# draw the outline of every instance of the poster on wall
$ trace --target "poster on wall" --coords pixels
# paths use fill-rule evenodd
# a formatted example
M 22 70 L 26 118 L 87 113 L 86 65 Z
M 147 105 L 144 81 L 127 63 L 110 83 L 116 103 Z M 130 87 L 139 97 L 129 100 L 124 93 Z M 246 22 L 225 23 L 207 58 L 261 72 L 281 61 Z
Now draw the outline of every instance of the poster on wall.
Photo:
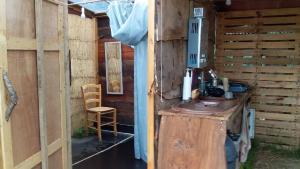
M 105 42 L 105 53 L 106 73 L 106 82 L 107 94 L 123 94 L 123 88 L 122 69 L 122 62 L 121 43 L 119 42 Z

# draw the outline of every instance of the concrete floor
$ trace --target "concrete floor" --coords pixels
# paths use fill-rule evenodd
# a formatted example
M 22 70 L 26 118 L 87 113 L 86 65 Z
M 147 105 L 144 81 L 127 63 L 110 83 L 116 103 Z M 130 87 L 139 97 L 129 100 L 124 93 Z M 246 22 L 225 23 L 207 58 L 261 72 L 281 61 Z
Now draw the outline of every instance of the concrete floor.
M 130 140 L 115 147 L 107 151 L 97 155 L 78 164 L 74 166 L 73 165 L 73 169 L 146 169 L 147 167 L 146 163 L 145 163 L 141 160 L 136 160 L 134 157 L 134 143 L 133 139 L 130 139 Z

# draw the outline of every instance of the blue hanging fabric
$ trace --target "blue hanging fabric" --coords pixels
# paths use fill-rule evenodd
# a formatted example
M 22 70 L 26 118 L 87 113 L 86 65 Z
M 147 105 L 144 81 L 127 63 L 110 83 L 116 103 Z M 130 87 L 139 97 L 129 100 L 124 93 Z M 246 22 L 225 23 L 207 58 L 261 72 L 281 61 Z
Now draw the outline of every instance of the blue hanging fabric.
M 148 0 L 135 0 L 134 4 L 129 2 L 121 1 L 112 1 L 108 8 L 107 14 L 110 20 L 110 25 L 111 29 L 112 37 L 122 42 L 122 43 L 134 46 L 134 113 L 134 130 L 135 134 L 134 141 L 135 154 L 135 158 L 142 159 L 147 163 L 147 66 L 147 45 L 148 19 Z

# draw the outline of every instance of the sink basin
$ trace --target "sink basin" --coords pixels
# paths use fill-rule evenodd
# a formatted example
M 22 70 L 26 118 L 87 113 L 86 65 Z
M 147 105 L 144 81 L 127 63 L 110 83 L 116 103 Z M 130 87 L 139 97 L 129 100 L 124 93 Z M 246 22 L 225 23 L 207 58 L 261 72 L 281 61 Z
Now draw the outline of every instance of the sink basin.
M 195 100 L 191 102 L 187 103 L 181 103 L 173 107 L 174 110 L 179 111 L 185 113 L 204 114 L 213 114 L 225 112 L 227 110 L 235 106 L 236 104 L 236 100 L 226 100 L 222 98 L 205 97 L 207 98 L 202 98 L 198 100 Z
M 206 107 L 215 107 L 219 105 L 221 103 L 218 101 L 202 101 L 201 103 Z

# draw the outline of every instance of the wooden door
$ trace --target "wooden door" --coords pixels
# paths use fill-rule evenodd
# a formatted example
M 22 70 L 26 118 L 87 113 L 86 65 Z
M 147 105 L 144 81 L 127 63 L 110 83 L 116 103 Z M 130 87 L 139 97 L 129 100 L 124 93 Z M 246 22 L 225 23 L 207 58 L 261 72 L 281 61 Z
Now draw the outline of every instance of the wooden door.
M 0 168 L 9 169 L 28 169 L 32 168 L 37 169 L 41 168 L 58 169 L 63 169 L 70 168 L 70 149 L 67 141 L 70 137 L 68 134 L 69 116 L 67 116 L 68 108 L 66 103 L 68 100 L 68 77 L 68 69 L 64 65 L 68 65 L 67 52 L 68 51 L 66 30 L 67 8 L 65 0 L 0 0 L 0 69 L 1 74 L 0 89 L 0 123 L 1 141 Z M 1 78 L 7 73 L 17 94 L 18 100 L 8 120 L 6 113 L 10 100 L 5 81 Z

